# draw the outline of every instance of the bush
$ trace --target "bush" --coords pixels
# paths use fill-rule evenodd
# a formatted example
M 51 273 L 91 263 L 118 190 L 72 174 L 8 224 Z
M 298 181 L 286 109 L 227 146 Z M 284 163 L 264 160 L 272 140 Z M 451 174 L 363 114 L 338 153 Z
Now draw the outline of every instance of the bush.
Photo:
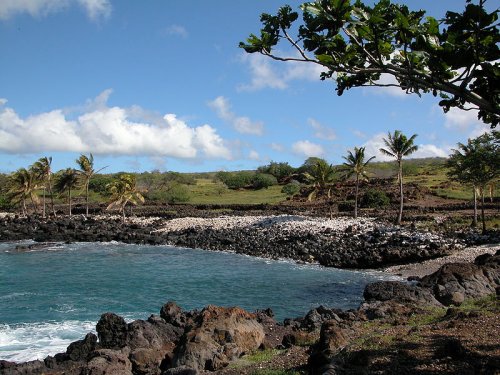
M 240 172 L 217 172 L 217 179 L 223 182 L 228 188 L 233 189 L 241 189 L 247 187 L 252 186 L 255 175 L 255 172 L 242 171 Z
M 282 162 L 280 163 L 271 161 L 268 165 L 262 166 L 258 168 L 258 173 L 270 174 L 276 178 L 279 183 L 286 179 L 295 173 L 295 169 L 286 162 Z
M 361 207 L 372 208 L 379 208 L 388 206 L 390 203 L 390 199 L 384 191 L 376 190 L 372 189 L 367 191 L 362 197 L 360 203 Z
M 277 178 L 269 174 L 265 174 L 259 173 L 254 176 L 252 184 L 253 188 L 257 190 L 265 188 L 266 189 L 271 186 L 279 184 L 278 183 Z
M 189 190 L 186 185 L 180 184 L 175 182 L 171 182 L 165 189 L 152 191 L 147 194 L 147 199 L 153 201 L 171 204 L 188 202 L 191 198 L 191 194 Z
M 300 183 L 299 183 L 296 181 L 289 183 L 282 188 L 281 192 L 286 194 L 289 196 L 293 196 L 299 193 L 300 191 Z

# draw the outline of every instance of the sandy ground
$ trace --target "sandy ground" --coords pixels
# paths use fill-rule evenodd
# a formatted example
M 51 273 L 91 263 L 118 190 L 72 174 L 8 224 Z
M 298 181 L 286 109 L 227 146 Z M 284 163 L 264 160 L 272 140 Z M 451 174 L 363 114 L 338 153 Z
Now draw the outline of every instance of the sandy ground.
M 408 277 L 413 276 L 422 277 L 430 274 L 438 270 L 443 264 L 461 262 L 473 262 L 476 257 L 483 254 L 493 254 L 500 249 L 500 244 L 490 244 L 474 247 L 467 247 L 453 254 L 448 256 L 425 261 L 423 262 L 389 267 L 384 269 L 384 271 L 390 273 L 407 278 Z

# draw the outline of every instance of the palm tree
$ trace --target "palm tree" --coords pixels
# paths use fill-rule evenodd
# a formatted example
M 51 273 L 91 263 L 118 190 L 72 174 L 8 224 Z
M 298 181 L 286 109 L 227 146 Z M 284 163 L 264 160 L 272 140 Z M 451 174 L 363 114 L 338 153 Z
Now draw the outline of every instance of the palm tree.
M 313 185 L 313 191 L 308 195 L 308 200 L 313 200 L 320 192 L 324 192 L 326 189 L 326 194 L 330 208 L 330 218 L 332 218 L 332 214 L 333 202 L 331 199 L 331 187 L 327 186 L 334 181 L 335 177 L 335 167 L 322 159 L 318 159 L 315 164 L 310 167 L 310 171 L 302 174 L 308 182 Z
M 136 185 L 136 181 L 135 176 L 129 174 L 121 174 L 118 179 L 106 185 L 111 194 L 111 202 L 107 208 L 108 209 L 119 208 L 122 215 L 122 219 L 125 223 L 125 206 L 129 203 L 136 205 L 140 202 L 144 202 L 144 198 L 141 193 L 137 190 Z
M 9 184 L 8 197 L 13 203 L 17 203 L 21 204 L 22 210 L 22 214 L 25 215 L 27 214 L 26 200 L 30 198 L 32 202 L 34 211 L 37 212 L 37 204 L 38 198 L 35 192 L 37 188 L 35 175 L 31 171 L 24 168 L 21 168 L 9 176 Z
M 58 178 L 55 183 L 55 188 L 58 193 L 63 193 L 68 190 L 69 215 L 70 217 L 72 216 L 71 193 L 72 190 L 78 187 L 79 182 L 78 175 L 76 170 L 72 168 L 67 168 Z
M 355 202 L 354 209 L 354 218 L 357 218 L 358 214 L 358 203 L 359 183 L 360 179 L 364 180 L 368 180 L 366 166 L 376 157 L 374 156 L 365 161 L 365 147 L 358 148 L 354 146 L 354 153 L 348 150 L 348 155 L 343 157 L 347 161 L 343 163 L 343 167 L 342 169 L 345 173 L 345 177 L 349 178 L 354 175 L 356 176 Z
M 37 179 L 42 183 L 43 195 L 42 206 L 43 204 L 42 213 L 42 217 L 46 217 L 46 191 L 47 189 L 51 198 L 51 205 L 54 217 L 56 215 L 52 191 L 52 185 L 51 181 L 52 173 L 51 169 L 52 157 L 42 157 L 31 166 L 31 170 L 32 169 Z
M 94 170 L 94 158 L 91 152 L 88 157 L 82 153 L 76 161 L 81 170 L 77 171 L 83 180 L 83 184 L 85 188 L 86 208 L 86 216 L 90 215 L 89 214 L 89 186 L 91 178 L 97 173 L 107 167 L 102 168 L 97 171 Z
M 398 176 L 400 191 L 400 208 L 397 223 L 399 226 L 402 220 L 403 204 L 404 197 L 403 194 L 403 176 L 402 163 L 403 157 L 410 155 L 418 149 L 418 145 L 414 145 L 414 141 L 418 134 L 414 134 L 408 139 L 400 130 L 395 130 L 393 134 L 388 133 L 388 139 L 384 138 L 383 140 L 387 148 L 380 148 L 380 152 L 391 157 L 395 158 L 398 164 Z

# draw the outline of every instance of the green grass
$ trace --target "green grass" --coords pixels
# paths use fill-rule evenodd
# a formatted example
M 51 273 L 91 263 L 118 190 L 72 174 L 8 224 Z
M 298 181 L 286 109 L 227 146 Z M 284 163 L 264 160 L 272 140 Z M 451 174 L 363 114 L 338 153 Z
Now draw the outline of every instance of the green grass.
M 197 179 L 197 185 L 189 186 L 191 197 L 188 203 L 195 204 L 273 204 L 278 203 L 286 199 L 286 194 L 281 193 L 282 186 L 277 185 L 267 188 L 269 189 L 253 190 L 233 190 L 225 188 L 220 182 L 215 182 L 209 179 Z

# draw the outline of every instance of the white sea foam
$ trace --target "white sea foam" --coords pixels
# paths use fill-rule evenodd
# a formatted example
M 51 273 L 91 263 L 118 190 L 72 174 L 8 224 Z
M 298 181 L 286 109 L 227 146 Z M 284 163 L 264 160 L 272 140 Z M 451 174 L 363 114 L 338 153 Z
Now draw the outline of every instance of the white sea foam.
M 39 359 L 43 359 L 47 356 L 66 351 L 67 346 L 72 342 L 81 339 L 89 332 L 95 332 L 95 322 L 85 321 L 66 321 L 62 322 L 54 322 L 34 323 L 18 324 L 14 325 L 0 324 L 0 359 L 17 362 L 21 362 Z

